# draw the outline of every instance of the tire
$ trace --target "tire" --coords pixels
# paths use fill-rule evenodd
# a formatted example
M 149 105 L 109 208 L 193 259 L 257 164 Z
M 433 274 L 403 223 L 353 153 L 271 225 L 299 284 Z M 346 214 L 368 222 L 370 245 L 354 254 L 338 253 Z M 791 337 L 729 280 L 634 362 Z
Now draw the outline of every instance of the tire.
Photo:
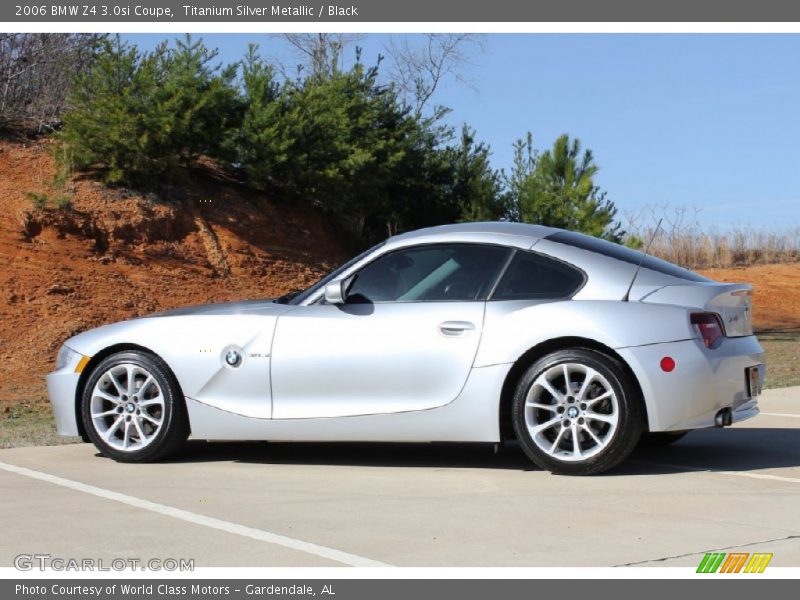
M 166 457 L 180 448 L 189 436 L 189 421 L 180 387 L 168 366 L 157 356 L 142 351 L 125 351 L 105 357 L 93 370 L 82 392 L 81 411 L 84 428 L 89 438 L 103 455 L 120 462 L 150 462 Z
M 647 432 L 642 435 L 639 444 L 640 447 L 647 447 L 651 448 L 656 447 L 664 447 L 672 444 L 685 437 L 690 431 L 676 431 L 674 432 Z
M 637 445 L 645 426 L 645 413 L 639 388 L 619 361 L 592 349 L 574 348 L 554 352 L 536 361 L 523 374 L 516 388 L 512 406 L 512 421 L 517 438 L 527 456 L 539 467 L 557 474 L 574 475 L 594 475 L 610 470 L 625 460 Z

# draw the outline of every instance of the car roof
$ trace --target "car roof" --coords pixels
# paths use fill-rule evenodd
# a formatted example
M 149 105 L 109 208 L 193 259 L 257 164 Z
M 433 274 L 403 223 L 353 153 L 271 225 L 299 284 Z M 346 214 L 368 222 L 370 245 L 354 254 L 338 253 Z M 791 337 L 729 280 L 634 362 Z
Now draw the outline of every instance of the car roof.
M 392 241 L 408 241 L 418 238 L 430 238 L 438 236 L 450 239 L 453 235 L 466 234 L 510 235 L 530 239 L 531 243 L 562 230 L 555 228 L 540 225 L 514 222 L 476 222 L 452 224 L 424 228 L 394 236 Z

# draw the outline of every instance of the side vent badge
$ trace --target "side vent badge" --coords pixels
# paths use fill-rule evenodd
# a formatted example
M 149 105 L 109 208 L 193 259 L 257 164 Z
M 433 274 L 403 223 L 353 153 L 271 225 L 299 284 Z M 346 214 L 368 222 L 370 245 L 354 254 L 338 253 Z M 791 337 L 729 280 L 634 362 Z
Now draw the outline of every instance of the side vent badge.
M 228 346 L 223 351 L 222 356 L 225 366 L 232 368 L 239 368 L 243 363 L 244 354 L 241 348 L 234 346 Z

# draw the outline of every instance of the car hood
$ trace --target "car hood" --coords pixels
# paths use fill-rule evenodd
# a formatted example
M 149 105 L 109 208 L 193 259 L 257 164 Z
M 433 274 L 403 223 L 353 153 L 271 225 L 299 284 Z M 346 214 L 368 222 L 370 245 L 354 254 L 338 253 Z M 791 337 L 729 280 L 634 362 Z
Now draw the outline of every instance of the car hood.
M 269 315 L 279 315 L 294 307 L 284 304 L 278 304 L 270 300 L 249 300 L 245 301 L 228 302 L 188 306 L 152 314 L 141 318 L 153 318 L 183 316 L 214 315 L 250 315 L 254 314 Z
M 291 305 L 279 304 L 266 300 L 259 300 L 192 306 L 163 312 L 105 325 L 86 331 L 66 340 L 65 345 L 86 356 L 92 356 L 100 350 L 114 345 L 123 344 L 144 347 L 159 354 L 167 353 L 169 348 L 188 343 L 191 347 L 207 345 L 213 337 L 212 333 L 217 332 L 227 343 L 245 346 L 248 339 L 252 338 L 254 332 L 271 330 L 278 316 L 297 307 Z

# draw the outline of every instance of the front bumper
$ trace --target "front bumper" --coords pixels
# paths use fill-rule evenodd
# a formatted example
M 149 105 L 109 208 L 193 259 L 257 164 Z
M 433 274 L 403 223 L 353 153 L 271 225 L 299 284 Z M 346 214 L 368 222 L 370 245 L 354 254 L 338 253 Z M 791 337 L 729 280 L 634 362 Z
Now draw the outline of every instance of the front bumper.
M 70 355 L 69 361 L 62 367 L 48 374 L 46 378 L 49 398 L 54 411 L 57 433 L 64 436 L 80 436 L 76 406 L 76 393 L 82 370 L 88 361 L 87 357 L 73 351 Z
M 726 338 L 718 348 L 709 351 L 699 339 L 618 349 L 619 353 L 629 364 L 640 382 L 647 407 L 649 430 L 654 432 L 686 430 L 714 426 L 714 416 L 723 408 L 731 408 L 734 423 L 758 415 L 757 399 L 748 396 L 745 372 L 746 367 L 758 366 L 762 387 L 765 374 L 763 350 L 754 335 L 735 338 Z M 671 356 L 677 365 L 672 372 L 664 372 L 659 365 L 664 356 Z

